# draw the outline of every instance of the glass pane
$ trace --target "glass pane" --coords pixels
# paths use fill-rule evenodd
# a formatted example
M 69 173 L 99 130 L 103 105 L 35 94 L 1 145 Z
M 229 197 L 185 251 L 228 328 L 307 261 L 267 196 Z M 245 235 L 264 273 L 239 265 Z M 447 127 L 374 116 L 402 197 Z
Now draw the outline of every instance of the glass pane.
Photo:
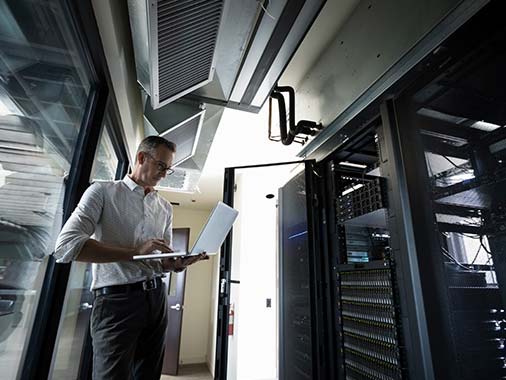
M 312 304 L 311 290 L 312 284 L 310 248 L 308 242 L 308 228 L 305 172 L 302 172 L 286 184 L 280 191 L 280 247 L 281 247 L 279 268 L 280 276 L 280 348 L 281 352 L 280 367 L 280 378 L 299 380 L 312 378 L 313 374 L 312 315 Z
M 231 284 L 230 301 L 233 312 L 234 327 L 228 330 L 228 359 L 227 378 L 236 380 L 247 379 L 276 379 L 278 368 L 278 315 L 279 311 L 278 260 L 278 190 L 301 169 L 301 165 L 283 165 L 278 166 L 242 169 L 236 170 L 235 175 L 236 190 L 234 194 L 234 206 L 240 213 L 234 225 L 232 244 L 231 279 L 241 282 Z
M 56 346 L 51 369 L 50 379 L 58 379 L 65 380 L 71 378 L 78 378 L 81 355 L 88 332 L 93 300 L 93 295 L 91 291 L 92 271 L 92 265 L 88 263 L 73 262 L 63 309 Z M 102 129 L 101 135 L 92 168 L 91 180 L 114 180 L 119 162 L 114 149 L 108 130 L 106 121 Z
M 79 369 L 82 350 L 88 332 L 93 302 L 93 293 L 90 291 L 92 279 L 92 267 L 91 263 L 73 262 L 66 293 L 55 351 L 50 375 L 48 379 L 59 379 L 63 380 L 72 379 L 77 379 Z
M 109 134 L 107 122 L 103 126 L 98 148 L 95 157 L 90 177 L 90 182 L 97 180 L 114 180 L 119 161 L 114 149 L 112 141 Z
M 17 378 L 30 334 L 34 319 L 48 257 L 52 252 L 56 236 L 62 225 L 62 203 L 65 189 L 64 178 L 69 173 L 76 142 L 90 89 L 86 66 L 80 56 L 82 49 L 77 42 L 76 34 L 69 25 L 70 18 L 56 1 L 21 1 L 0 1 L 0 258 L 0 367 L 2 371 L 1 378 L 13 379 Z
M 446 327 L 442 338 L 447 344 L 446 360 L 440 366 L 448 369 L 452 379 L 503 379 L 506 374 L 505 359 L 506 355 L 504 331 L 506 290 L 506 236 L 505 232 L 506 208 L 505 198 L 506 184 L 506 169 L 504 160 L 506 132 L 506 120 L 503 103 L 505 74 L 504 69 L 505 49 L 498 50 L 494 47 L 485 50 L 482 44 L 475 52 L 466 50 L 465 65 L 457 64 L 448 68 L 430 83 L 419 89 L 411 99 L 413 112 L 409 113 L 405 121 L 416 127 L 417 136 L 424 145 L 418 161 L 424 172 L 429 210 L 423 224 L 434 226 L 429 237 L 433 249 L 423 253 L 430 256 L 434 272 L 441 274 L 433 279 L 442 298 L 430 301 L 434 306 L 439 323 Z

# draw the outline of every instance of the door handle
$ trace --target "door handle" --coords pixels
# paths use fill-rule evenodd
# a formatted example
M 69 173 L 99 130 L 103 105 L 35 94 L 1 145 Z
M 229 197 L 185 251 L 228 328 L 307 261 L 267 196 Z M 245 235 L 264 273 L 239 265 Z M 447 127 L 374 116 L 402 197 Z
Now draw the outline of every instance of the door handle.
M 81 303 L 79 309 L 81 311 L 85 310 L 93 308 L 92 307 L 92 305 L 87 302 L 83 303 Z
M 171 309 L 176 310 L 178 311 L 182 309 L 182 307 L 179 303 L 175 305 L 171 305 L 170 308 Z

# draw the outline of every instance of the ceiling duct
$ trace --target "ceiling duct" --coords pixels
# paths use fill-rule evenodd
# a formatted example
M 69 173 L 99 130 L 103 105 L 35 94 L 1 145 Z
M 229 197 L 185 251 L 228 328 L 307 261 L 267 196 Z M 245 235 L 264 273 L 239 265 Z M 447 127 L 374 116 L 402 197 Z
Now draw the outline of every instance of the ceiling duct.
M 325 0 L 278 0 L 274 1 L 264 0 L 235 0 L 226 2 L 219 40 L 217 45 L 216 72 L 212 82 L 192 92 L 191 96 L 203 101 L 254 112 L 258 112 L 269 96 L 283 72 L 325 3 Z
M 138 82 L 150 96 L 151 104 L 154 109 L 161 107 L 206 84 L 212 80 L 214 72 L 215 46 L 217 41 L 223 8 L 224 0 L 128 0 L 128 5 Z
M 154 111 L 148 97 L 145 102 L 144 111 L 144 120 L 145 136 L 154 135 L 158 135 L 167 139 L 175 143 L 177 147 L 176 155 L 173 162 L 173 166 L 177 166 L 193 156 L 196 150 L 203 121 L 205 114 L 205 108 L 203 104 L 192 102 L 185 100 L 179 100 Z
M 178 100 L 156 110 L 153 109 L 147 96 L 144 107 L 144 122 L 145 136 L 154 135 L 159 135 L 176 144 L 177 150 L 173 165 L 175 172 L 162 180 L 157 188 L 164 190 L 192 193 L 198 190 L 198 183 L 224 108 L 213 105 L 205 105 L 185 99 Z

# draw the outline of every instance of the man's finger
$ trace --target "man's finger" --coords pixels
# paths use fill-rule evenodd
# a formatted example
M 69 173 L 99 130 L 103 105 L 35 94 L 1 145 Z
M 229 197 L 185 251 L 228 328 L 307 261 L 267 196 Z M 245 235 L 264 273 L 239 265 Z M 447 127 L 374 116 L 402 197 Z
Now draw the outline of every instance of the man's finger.
M 152 244 L 154 245 L 152 246 L 159 247 L 170 248 L 167 245 L 156 241 L 155 240 Z
M 173 252 L 171 248 L 167 245 L 162 243 L 154 242 L 154 246 L 160 249 L 164 252 Z

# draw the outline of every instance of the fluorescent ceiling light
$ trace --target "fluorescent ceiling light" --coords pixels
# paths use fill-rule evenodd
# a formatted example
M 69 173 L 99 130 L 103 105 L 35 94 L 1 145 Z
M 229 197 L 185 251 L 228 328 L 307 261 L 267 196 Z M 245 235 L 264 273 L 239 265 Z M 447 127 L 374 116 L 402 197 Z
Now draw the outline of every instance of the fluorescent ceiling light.
M 426 108 L 422 108 L 417 111 L 417 114 L 431 118 L 432 118 L 448 122 L 455 124 L 460 124 L 468 120 L 467 118 L 457 116 L 448 114 L 430 109 Z
M 459 125 L 469 121 L 469 119 L 462 117 L 447 114 L 437 111 L 430 109 L 422 108 L 417 111 L 417 114 L 428 117 L 433 118 L 444 121 Z M 470 127 L 481 130 L 489 132 L 499 128 L 501 128 L 501 126 L 494 124 L 486 122 L 482 120 L 483 121 L 477 121 L 470 125 Z
M 497 129 L 501 128 L 501 126 L 483 121 L 477 121 L 471 125 L 471 127 L 477 129 L 488 132 L 493 131 Z
M 342 161 L 344 162 L 340 162 L 339 165 L 342 166 L 357 168 L 363 169 L 367 168 L 367 165 L 363 164 L 360 164 L 347 161 Z

